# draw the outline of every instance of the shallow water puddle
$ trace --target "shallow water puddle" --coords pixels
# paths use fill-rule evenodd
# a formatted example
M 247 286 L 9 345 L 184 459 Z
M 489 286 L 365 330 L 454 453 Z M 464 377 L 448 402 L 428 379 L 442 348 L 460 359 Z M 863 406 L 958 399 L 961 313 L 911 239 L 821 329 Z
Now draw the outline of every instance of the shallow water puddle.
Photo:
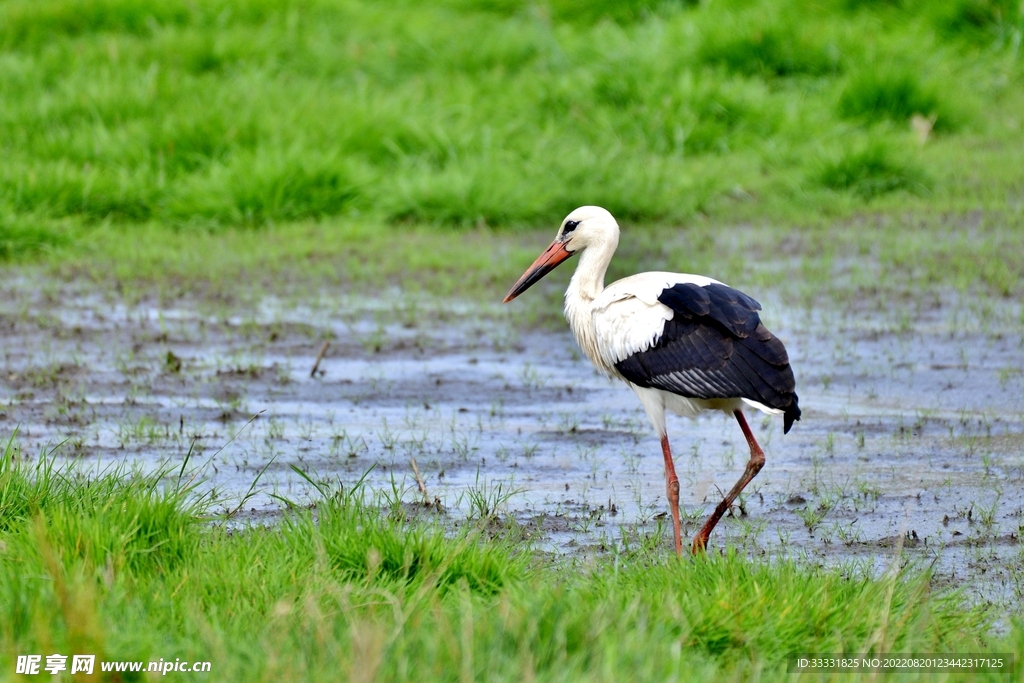
M 144 468 L 179 465 L 191 447 L 202 485 L 231 509 L 245 499 L 245 519 L 262 519 L 283 508 L 282 498 L 304 505 L 315 493 L 293 467 L 331 484 L 397 493 L 408 504 L 425 500 L 451 524 L 496 510 L 523 523 L 540 548 L 559 553 L 599 553 L 654 533 L 670 551 L 660 448 L 637 401 L 627 387 L 598 376 L 577 352 L 569 333 L 517 330 L 507 310 L 389 296 L 376 300 L 327 296 L 309 303 L 267 300 L 249 310 L 205 304 L 169 306 L 111 304 L 95 291 L 51 287 L 42 293 L 27 279 L 4 284 L 0 304 L 0 433 L 6 440 L 17 427 L 22 454 L 30 459 L 50 449 L 98 470 L 127 461 Z M 1012 605 L 1024 591 L 1020 536 L 1024 528 L 1024 357 L 1019 306 L 1009 301 L 974 312 L 963 301 L 907 315 L 893 311 L 766 311 L 764 318 L 790 349 L 805 417 L 784 437 L 780 418 L 750 417 L 769 460 L 731 517 L 724 519 L 710 540 L 714 550 L 733 545 L 753 554 L 794 555 L 829 564 L 857 559 L 875 571 L 907 559 L 934 564 L 939 581 L 964 586 L 971 598 Z M 669 420 L 689 536 L 743 469 L 748 455 L 738 426 L 724 415 Z M 309 375 L 324 340 L 331 342 L 315 377 Z M 414 459 L 427 494 L 416 482 Z

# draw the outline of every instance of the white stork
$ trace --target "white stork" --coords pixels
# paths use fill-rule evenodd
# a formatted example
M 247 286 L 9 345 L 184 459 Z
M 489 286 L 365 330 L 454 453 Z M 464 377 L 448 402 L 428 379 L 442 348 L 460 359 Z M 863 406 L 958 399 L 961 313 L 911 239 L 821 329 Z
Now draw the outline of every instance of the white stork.
M 682 554 L 678 483 L 666 430 L 666 409 L 691 418 L 706 410 L 720 410 L 735 416 L 752 453 L 743 474 L 693 540 L 692 552 L 704 551 L 711 531 L 739 494 L 764 466 L 765 457 L 747 423 L 741 408 L 748 405 L 769 414 L 783 414 L 785 434 L 800 417 L 793 373 L 783 344 L 759 321 L 760 304 L 749 296 L 705 276 L 652 271 L 631 276 L 604 287 L 605 274 L 619 241 L 619 225 L 606 209 L 586 205 L 571 212 L 562 223 L 556 237 L 510 290 L 503 302 L 511 301 L 572 255 L 579 252 L 581 258 L 565 294 L 564 314 L 580 348 L 602 373 L 625 381 L 639 398 L 661 440 L 666 475 L 667 495 L 672 513 L 676 553 Z

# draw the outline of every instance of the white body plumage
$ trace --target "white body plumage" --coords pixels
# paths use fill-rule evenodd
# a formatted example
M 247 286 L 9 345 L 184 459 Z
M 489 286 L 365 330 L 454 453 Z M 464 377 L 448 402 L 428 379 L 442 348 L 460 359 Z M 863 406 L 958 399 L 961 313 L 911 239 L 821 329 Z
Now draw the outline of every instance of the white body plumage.
M 624 377 L 615 366 L 624 359 L 647 350 L 658 342 L 666 321 L 673 320 L 674 311 L 657 299 L 662 291 L 677 284 L 688 283 L 702 287 L 719 281 L 705 276 L 657 271 L 640 273 L 617 281 L 605 288 L 604 279 L 608 265 L 618 243 L 617 223 L 614 231 L 609 231 L 613 237 L 583 251 L 579 264 L 565 293 L 564 314 L 579 347 L 600 372 L 608 376 L 626 382 L 639 398 L 659 436 L 666 435 L 665 410 L 690 418 L 708 410 L 720 410 L 730 415 L 742 405 L 748 405 L 769 414 L 779 414 L 783 412 L 746 398 L 711 399 L 690 398 L 656 388 L 638 386 Z

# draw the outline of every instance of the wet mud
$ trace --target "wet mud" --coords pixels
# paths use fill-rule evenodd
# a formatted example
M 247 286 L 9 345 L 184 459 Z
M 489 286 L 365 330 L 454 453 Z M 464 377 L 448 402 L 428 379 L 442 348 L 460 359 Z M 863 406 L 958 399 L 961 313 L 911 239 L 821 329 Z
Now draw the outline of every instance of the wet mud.
M 375 300 L 338 294 L 230 305 L 206 301 L 132 304 L 77 285 L 45 285 L 25 275 L 0 284 L 0 438 L 15 438 L 25 459 L 51 452 L 96 472 L 127 462 L 138 468 L 179 467 L 188 456 L 187 476 L 244 520 L 270 520 L 288 504 L 307 505 L 320 495 L 296 469 L 333 487 L 365 486 L 454 525 L 483 516 L 516 521 L 541 551 L 584 557 L 652 540 L 672 552 L 659 445 L 633 392 L 596 374 L 565 331 L 526 329 L 504 307 L 439 301 L 392 292 Z M 766 323 L 789 347 L 804 418 L 783 437 L 781 419 L 748 414 L 768 463 L 711 537 L 711 552 L 734 546 L 751 555 L 786 556 L 826 565 L 847 563 L 875 573 L 908 561 L 933 568 L 938 585 L 961 588 L 970 600 L 1018 611 L 1024 589 L 1024 329 L 1019 303 L 933 294 L 926 304 L 825 302 L 784 309 L 782 293 L 760 292 Z M 734 420 L 715 413 L 695 420 L 669 418 L 688 537 L 743 471 L 749 452 Z M 325 341 L 327 350 L 310 376 Z

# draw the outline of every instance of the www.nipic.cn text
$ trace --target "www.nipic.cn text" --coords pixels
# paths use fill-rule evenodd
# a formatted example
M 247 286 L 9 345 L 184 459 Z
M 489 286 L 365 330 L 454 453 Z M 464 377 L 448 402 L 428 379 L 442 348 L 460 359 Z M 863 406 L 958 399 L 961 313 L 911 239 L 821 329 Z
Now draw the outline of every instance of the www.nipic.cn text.
M 96 655 L 65 655 L 59 654 L 45 655 L 17 655 L 15 674 L 32 675 L 47 673 L 53 675 L 63 673 L 93 675 L 96 671 Z M 99 672 L 152 672 L 166 675 L 171 672 L 184 673 L 205 673 L 211 671 L 211 662 L 190 662 L 177 659 L 173 661 L 161 659 L 152 661 L 99 661 Z

